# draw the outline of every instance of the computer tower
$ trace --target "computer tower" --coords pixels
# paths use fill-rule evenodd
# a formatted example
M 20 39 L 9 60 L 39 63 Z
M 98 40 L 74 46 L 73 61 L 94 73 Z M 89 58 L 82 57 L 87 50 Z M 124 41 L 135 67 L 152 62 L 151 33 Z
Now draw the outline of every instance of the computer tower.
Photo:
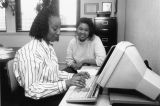
M 115 17 L 95 17 L 94 19 L 95 31 L 96 35 L 98 35 L 101 39 L 104 46 L 106 50 L 107 53 L 108 51 L 112 45 L 118 44 L 117 43 L 117 18 Z

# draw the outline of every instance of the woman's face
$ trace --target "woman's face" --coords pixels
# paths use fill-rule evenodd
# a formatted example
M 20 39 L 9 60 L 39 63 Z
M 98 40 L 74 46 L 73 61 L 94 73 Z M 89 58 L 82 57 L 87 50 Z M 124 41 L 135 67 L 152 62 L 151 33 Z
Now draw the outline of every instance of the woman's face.
M 89 26 L 85 23 L 80 23 L 78 27 L 77 28 L 77 32 L 78 40 L 82 42 L 83 42 L 88 38 L 89 34 Z
M 59 17 L 55 16 L 50 16 L 49 19 L 49 31 L 47 37 L 47 42 L 50 42 L 59 41 L 60 30 L 61 22 Z

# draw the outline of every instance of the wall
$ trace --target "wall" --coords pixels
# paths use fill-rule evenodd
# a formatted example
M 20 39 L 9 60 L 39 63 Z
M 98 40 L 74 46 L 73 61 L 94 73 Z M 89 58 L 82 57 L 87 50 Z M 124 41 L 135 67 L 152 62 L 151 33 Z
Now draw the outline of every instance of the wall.
M 11 10 L 10 12 L 10 8 L 7 8 L 6 11 L 7 29 L 7 33 L 1 32 L 0 33 L 0 44 L 1 42 L 4 46 L 9 47 L 7 46 L 12 47 L 20 47 L 24 45 L 25 44 L 30 41 L 31 38 L 28 36 L 28 32 L 17 32 L 16 34 L 15 27 L 15 16 L 13 16 Z M 55 43 L 55 49 L 57 56 L 59 60 L 59 62 L 64 62 L 65 59 L 67 46 L 69 42 L 72 38 L 73 37 L 75 32 L 61 32 L 60 41 L 57 43 Z M 81 11 L 80 15 L 81 17 L 83 16 L 90 17 L 92 18 L 96 16 L 96 14 L 91 15 L 85 14 L 84 13 L 84 3 L 99 3 L 99 9 L 101 12 L 102 8 L 102 2 L 109 2 L 113 1 L 112 10 L 114 13 L 114 9 L 115 10 L 113 5 L 114 5 L 115 0 L 81 0 Z M 112 16 L 114 15 L 112 12 Z M 59 48 L 64 48 L 62 49 Z
M 118 26 L 117 41 L 119 42 L 124 40 L 125 30 L 125 25 L 126 21 L 125 23 L 126 18 L 125 20 L 126 12 L 126 0 L 118 0 L 120 1 L 117 0 L 118 4 L 117 2 L 118 6 L 117 4 L 117 20 Z
M 28 36 L 28 33 L 6 33 L 8 34 L 4 33 L 0 33 L 0 43 L 4 45 L 6 47 L 20 47 L 24 45 L 32 39 Z M 65 59 L 67 46 L 70 40 L 72 39 L 75 34 L 75 32 L 61 32 L 61 33 L 60 37 L 59 42 L 55 42 L 54 45 L 55 50 L 60 63 L 63 63 Z
M 126 40 L 130 41 L 135 44 L 141 55 L 142 55 L 143 59 L 148 59 L 150 64 L 154 71 L 160 75 L 160 0 L 126 0 L 126 23 L 125 40 Z
M 114 16 L 115 6 L 115 1 L 117 0 L 81 0 L 81 13 L 80 11 L 81 17 L 88 17 L 92 18 L 96 17 L 96 14 L 86 14 L 84 13 L 85 9 L 84 11 L 84 5 L 87 3 L 98 3 L 98 11 L 102 11 L 102 3 L 105 2 L 112 2 L 112 11 L 111 16 Z

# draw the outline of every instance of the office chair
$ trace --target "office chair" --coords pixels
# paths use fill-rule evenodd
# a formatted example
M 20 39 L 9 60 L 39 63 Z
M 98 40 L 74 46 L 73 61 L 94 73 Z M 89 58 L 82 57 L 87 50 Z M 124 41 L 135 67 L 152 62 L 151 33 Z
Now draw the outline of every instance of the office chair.
M 16 79 L 16 78 L 13 71 L 13 60 L 11 60 L 7 62 L 7 71 L 9 84 L 11 92 L 13 92 L 17 90 L 19 85 L 17 80 Z
M 3 47 L 3 44 L 0 44 L 0 47 Z
M 17 80 L 16 79 L 15 75 L 13 71 L 13 60 L 9 60 L 7 63 L 7 68 L 8 82 L 9 87 L 10 91 L 10 102 L 18 104 L 24 104 L 22 103 L 24 99 L 24 97 L 25 97 L 23 88 L 21 87 L 20 86 Z

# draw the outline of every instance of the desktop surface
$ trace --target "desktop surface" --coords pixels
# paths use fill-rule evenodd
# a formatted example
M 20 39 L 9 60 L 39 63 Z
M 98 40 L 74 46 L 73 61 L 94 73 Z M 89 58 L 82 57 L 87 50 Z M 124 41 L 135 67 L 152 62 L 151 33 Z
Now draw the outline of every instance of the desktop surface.
M 96 66 L 81 66 L 83 67 L 79 70 L 77 70 L 78 74 L 80 72 L 88 72 L 91 76 L 95 76 L 97 74 L 100 67 Z
M 63 98 L 59 105 L 60 106 L 112 106 L 109 101 L 109 99 L 108 95 L 102 94 L 103 95 L 99 95 L 98 99 L 97 97 L 97 102 L 93 103 L 70 103 L 66 102 L 66 101 L 68 97 L 72 91 L 73 88 L 74 90 L 74 87 L 70 87 Z
M 135 90 L 125 89 L 110 89 L 108 90 L 109 94 L 109 98 L 110 102 L 113 106 L 115 105 L 119 106 L 123 105 L 128 106 L 160 106 L 159 102 L 155 100 L 152 100 L 141 93 L 139 93 L 139 92 Z

